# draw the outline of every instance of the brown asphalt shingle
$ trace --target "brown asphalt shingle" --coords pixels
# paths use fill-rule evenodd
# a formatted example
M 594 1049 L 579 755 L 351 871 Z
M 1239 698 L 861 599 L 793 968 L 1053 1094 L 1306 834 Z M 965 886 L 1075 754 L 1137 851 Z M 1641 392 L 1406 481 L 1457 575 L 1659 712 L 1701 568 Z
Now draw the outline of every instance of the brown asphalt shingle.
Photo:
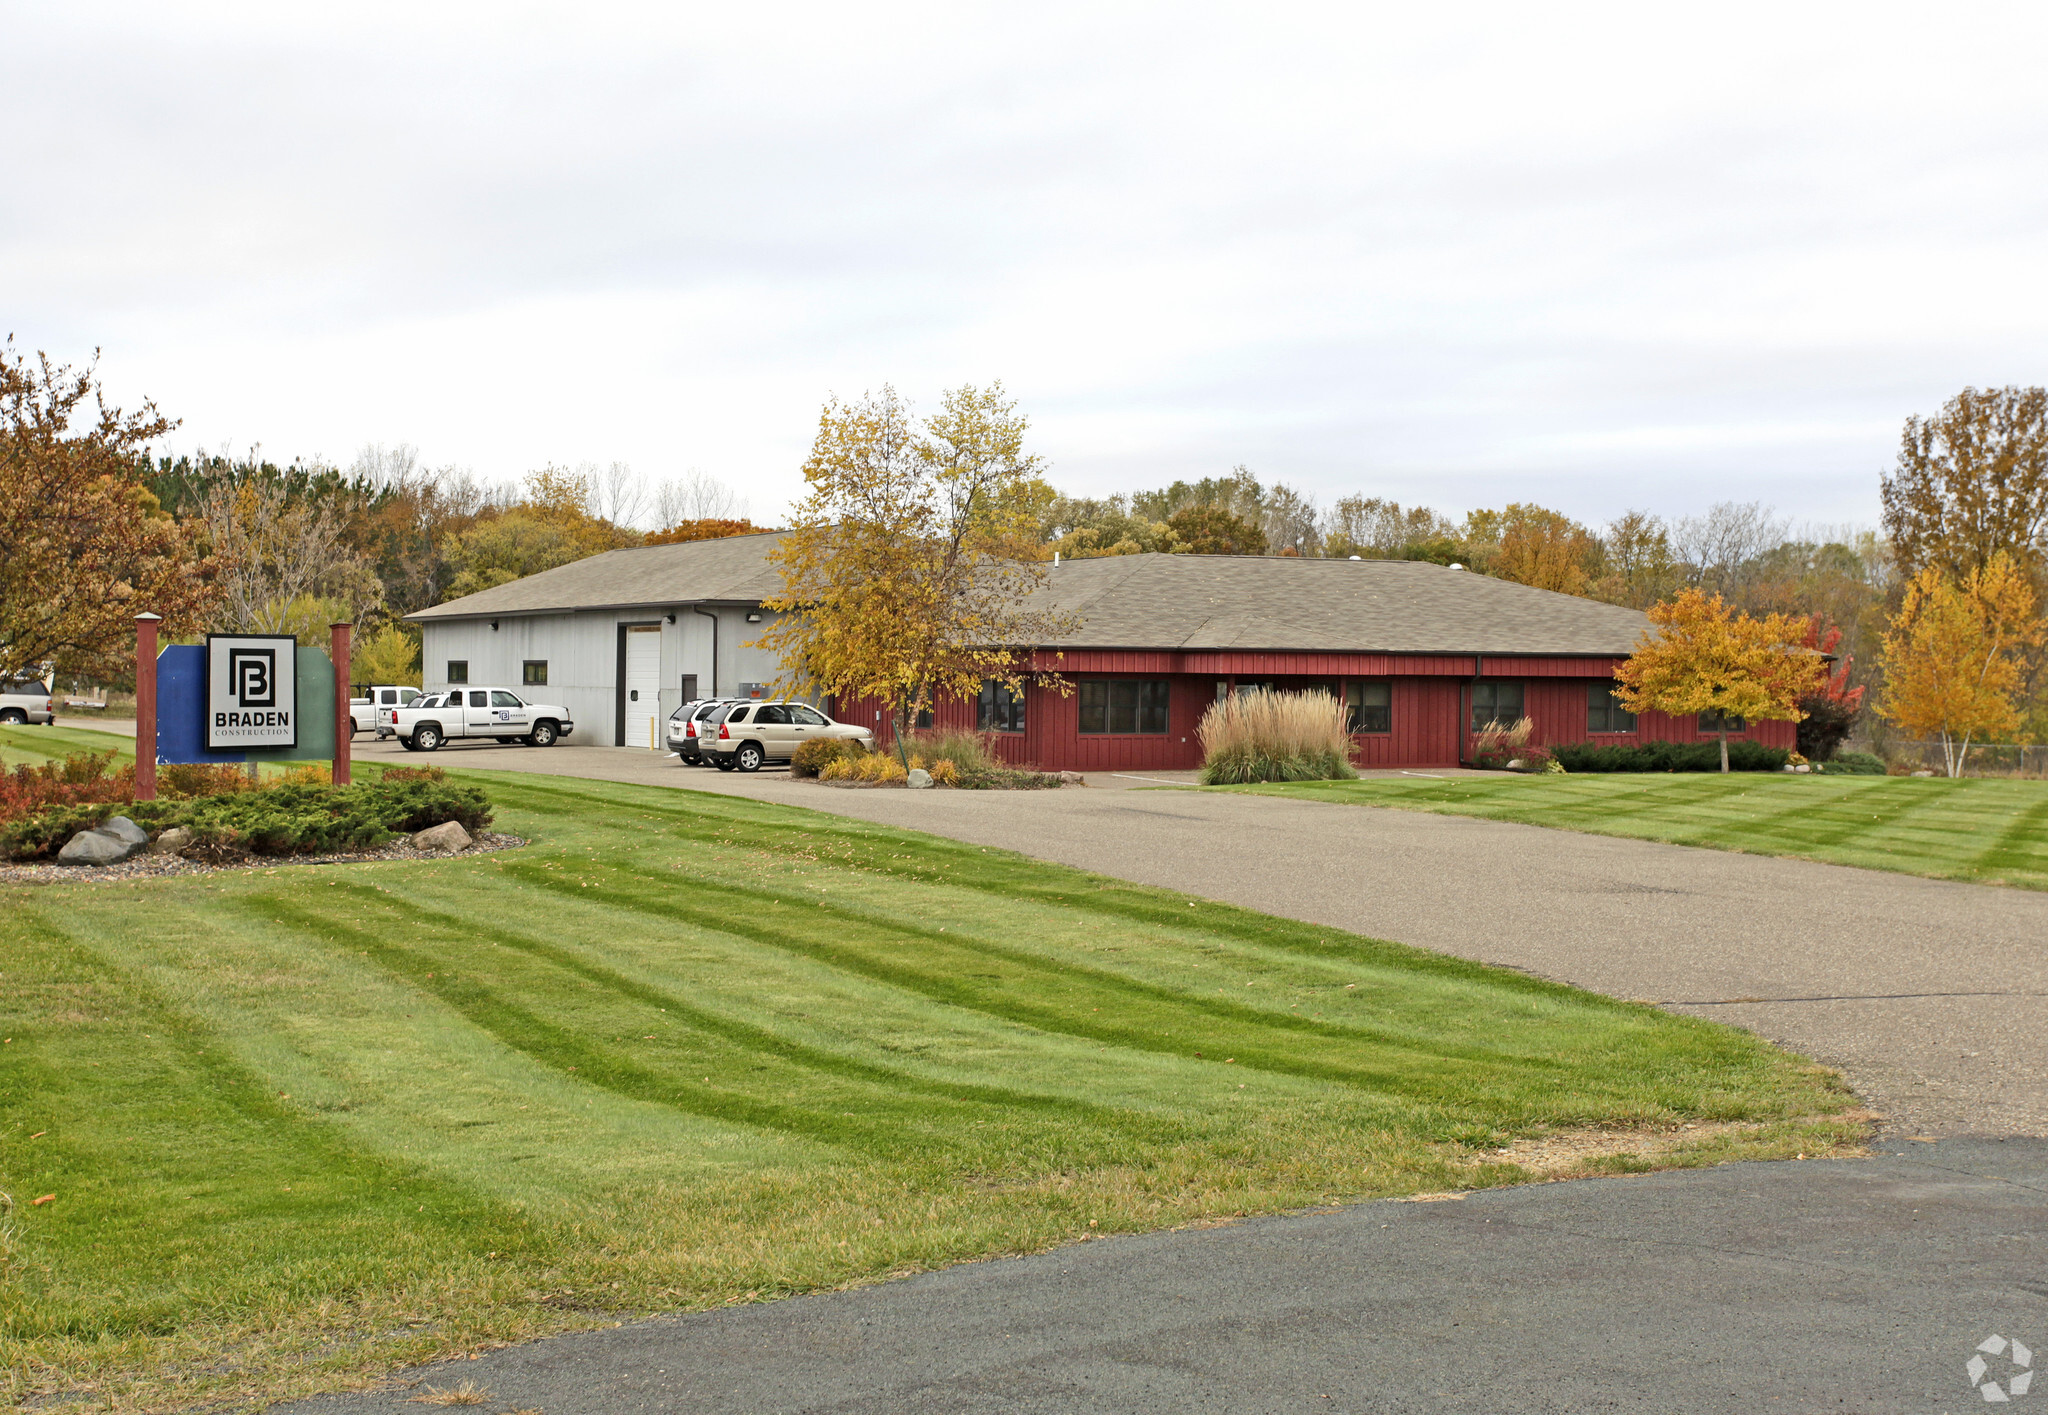
M 1031 607 L 1069 612 L 1081 620 L 1077 633 L 1048 642 L 1051 647 L 1352 652 L 1627 655 L 1649 624 L 1637 611 L 1421 562 L 1147 554 L 1068 561 L 1052 569 Z M 702 602 L 755 603 L 780 588 L 779 572 L 766 559 L 778 536 L 774 532 L 710 541 L 613 551 L 418 612 L 414 621 Z

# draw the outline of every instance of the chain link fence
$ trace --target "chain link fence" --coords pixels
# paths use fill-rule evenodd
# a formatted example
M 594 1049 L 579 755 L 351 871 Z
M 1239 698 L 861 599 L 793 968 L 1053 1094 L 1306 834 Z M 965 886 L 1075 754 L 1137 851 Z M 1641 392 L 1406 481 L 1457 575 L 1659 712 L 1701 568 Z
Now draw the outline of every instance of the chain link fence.
M 1976 744 L 1970 746 L 1964 765 L 1964 775 L 1974 777 L 2001 777 L 2019 779 L 2048 779 L 2048 744 Z M 1910 769 L 1928 769 L 1942 775 L 1946 770 L 1942 745 L 1938 740 L 1915 742 L 1894 739 L 1884 744 L 1883 754 L 1891 764 L 1904 764 Z

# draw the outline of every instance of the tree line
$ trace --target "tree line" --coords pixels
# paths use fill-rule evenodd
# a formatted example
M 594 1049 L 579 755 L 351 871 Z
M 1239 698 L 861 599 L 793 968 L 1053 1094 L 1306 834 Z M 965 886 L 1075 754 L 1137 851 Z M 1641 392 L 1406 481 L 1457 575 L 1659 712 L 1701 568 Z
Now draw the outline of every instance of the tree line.
M 324 643 L 331 622 L 357 625 L 351 677 L 356 682 L 417 682 L 419 639 L 404 614 L 609 550 L 751 532 L 743 502 L 717 480 L 695 473 L 650 489 L 623 465 L 538 468 L 516 485 L 491 485 L 458 468 L 424 466 L 411 447 L 368 446 L 345 468 L 313 459 L 281 464 L 250 454 L 151 455 L 177 424 L 147 401 L 133 414 L 106 406 L 93 367 L 70 367 L 18 351 L 11 340 L 0 351 L 0 590 L 0 678 L 53 668 L 63 678 L 126 685 L 134 614 L 146 609 L 161 614 L 172 638 L 215 632 L 284 633 Z

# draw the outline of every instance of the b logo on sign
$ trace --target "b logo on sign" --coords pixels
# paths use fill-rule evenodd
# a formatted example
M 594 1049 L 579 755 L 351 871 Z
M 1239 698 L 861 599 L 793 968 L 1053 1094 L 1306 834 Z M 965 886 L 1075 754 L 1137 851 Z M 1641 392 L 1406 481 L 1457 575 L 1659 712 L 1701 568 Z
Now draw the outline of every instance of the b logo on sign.
M 238 706 L 245 709 L 276 706 L 275 651 L 267 649 L 233 648 L 229 654 L 229 681 Z

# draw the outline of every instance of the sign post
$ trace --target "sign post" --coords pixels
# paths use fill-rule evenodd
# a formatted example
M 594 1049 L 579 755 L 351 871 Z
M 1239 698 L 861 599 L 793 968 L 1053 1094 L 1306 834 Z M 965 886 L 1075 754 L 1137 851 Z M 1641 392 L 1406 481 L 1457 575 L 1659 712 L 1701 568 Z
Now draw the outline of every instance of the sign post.
M 338 786 L 350 785 L 351 752 L 353 731 L 350 699 L 351 623 L 346 620 L 330 624 L 331 636 L 330 653 L 335 675 L 335 700 L 334 751 L 331 768 L 331 781 Z
M 145 613 L 136 617 L 136 651 L 135 798 L 139 801 L 155 800 L 156 796 L 157 740 L 157 636 L 161 616 Z

